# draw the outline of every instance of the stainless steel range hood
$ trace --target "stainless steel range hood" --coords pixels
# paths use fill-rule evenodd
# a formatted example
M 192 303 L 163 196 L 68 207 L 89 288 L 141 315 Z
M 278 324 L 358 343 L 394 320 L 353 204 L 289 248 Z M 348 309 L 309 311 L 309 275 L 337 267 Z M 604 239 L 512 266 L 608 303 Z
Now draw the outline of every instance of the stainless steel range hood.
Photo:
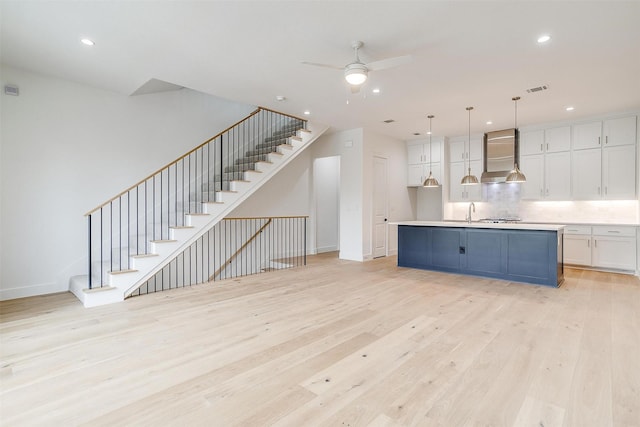
M 485 133 L 484 138 L 484 169 L 481 178 L 481 183 L 487 183 L 504 182 L 507 176 L 513 168 L 515 163 L 519 163 L 519 134 L 517 128 L 503 130 Z

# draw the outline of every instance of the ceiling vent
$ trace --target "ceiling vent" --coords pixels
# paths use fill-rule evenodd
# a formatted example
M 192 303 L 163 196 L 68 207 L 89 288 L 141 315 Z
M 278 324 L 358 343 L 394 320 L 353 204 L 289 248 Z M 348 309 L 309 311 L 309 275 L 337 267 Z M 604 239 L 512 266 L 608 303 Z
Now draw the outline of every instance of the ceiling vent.
M 548 85 L 540 85 L 542 86 L 535 87 L 528 89 L 527 90 L 528 93 L 534 93 L 543 91 L 548 89 L 549 88 Z
M 383 121 L 385 122 L 383 123 L 387 123 L 387 124 L 395 122 L 395 120 L 393 119 L 388 119 Z

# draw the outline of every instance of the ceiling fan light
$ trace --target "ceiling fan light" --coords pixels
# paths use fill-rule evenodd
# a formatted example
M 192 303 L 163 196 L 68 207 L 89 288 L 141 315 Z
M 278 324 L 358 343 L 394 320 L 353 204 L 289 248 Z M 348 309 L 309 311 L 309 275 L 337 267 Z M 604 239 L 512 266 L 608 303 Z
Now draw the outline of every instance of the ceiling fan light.
M 349 84 L 357 86 L 363 84 L 367 79 L 368 74 L 368 70 L 364 64 L 358 63 L 353 63 L 348 65 L 345 69 L 345 79 Z

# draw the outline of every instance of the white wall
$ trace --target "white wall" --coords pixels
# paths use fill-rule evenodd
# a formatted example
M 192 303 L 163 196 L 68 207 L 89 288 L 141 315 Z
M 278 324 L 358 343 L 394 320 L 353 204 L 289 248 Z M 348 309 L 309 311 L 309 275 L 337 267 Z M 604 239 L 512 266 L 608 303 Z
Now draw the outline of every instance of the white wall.
M 360 261 L 364 260 L 362 251 L 363 231 L 362 220 L 363 214 L 363 129 L 353 129 L 332 133 L 322 137 L 312 145 L 311 150 L 312 159 L 335 156 L 340 156 L 340 221 L 339 258 L 349 260 Z M 312 225 L 315 227 L 315 220 Z
M 70 275 L 86 274 L 87 241 L 85 213 L 249 114 L 255 107 L 232 102 L 186 89 L 176 91 L 132 97 L 4 66 L 0 70 L 1 85 L 16 84 L 20 89 L 20 97 L 0 95 L 0 164 L 1 203 L 0 208 L 0 300 L 67 290 Z
M 362 227 L 363 238 L 362 243 L 362 252 L 364 259 L 372 258 L 372 235 L 373 229 L 372 225 L 373 211 L 372 202 L 373 186 L 373 156 L 379 156 L 387 159 L 388 173 L 387 193 L 388 203 L 388 216 L 389 222 L 415 219 L 414 207 L 416 203 L 416 192 L 406 186 L 407 182 L 407 151 L 405 142 L 369 131 L 364 131 L 363 174 L 363 194 Z M 389 255 L 397 253 L 397 226 L 388 225 L 387 251 Z
M 340 207 L 340 156 L 333 156 L 315 159 L 313 163 L 313 175 L 315 202 L 316 233 L 316 249 L 318 253 L 324 252 L 335 251 L 339 249 L 339 237 L 340 229 L 339 225 Z

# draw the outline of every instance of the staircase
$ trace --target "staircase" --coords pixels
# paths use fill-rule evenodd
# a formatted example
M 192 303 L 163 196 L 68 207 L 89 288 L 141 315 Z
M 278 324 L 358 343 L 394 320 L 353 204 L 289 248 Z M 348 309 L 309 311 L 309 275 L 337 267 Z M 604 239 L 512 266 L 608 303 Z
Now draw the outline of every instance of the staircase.
M 326 131 L 328 127 L 266 109 L 260 108 L 249 116 L 163 168 L 155 174 L 143 180 L 86 214 L 88 221 L 88 274 L 70 278 L 70 289 L 87 308 L 122 301 L 173 260 L 255 192 L 288 163 Z

